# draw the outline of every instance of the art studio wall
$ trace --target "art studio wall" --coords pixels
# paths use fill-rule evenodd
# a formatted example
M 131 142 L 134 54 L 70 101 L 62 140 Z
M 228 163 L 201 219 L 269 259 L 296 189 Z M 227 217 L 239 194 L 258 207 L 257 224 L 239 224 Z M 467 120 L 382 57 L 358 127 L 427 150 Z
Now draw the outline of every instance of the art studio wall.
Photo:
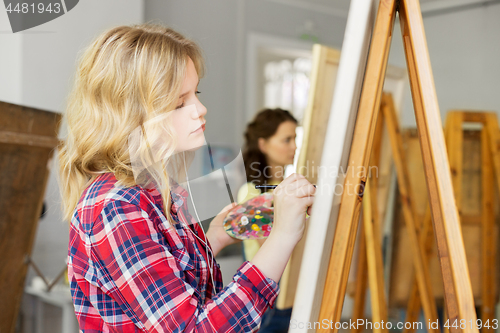
M 443 122 L 448 111 L 452 109 L 466 109 L 484 111 L 496 111 L 500 114 L 500 100 L 499 96 L 500 78 L 500 37 L 500 2 L 497 1 L 488 5 L 458 7 L 454 9 L 424 12 L 423 17 L 431 63 L 440 110 Z M 389 62 L 394 65 L 402 67 L 407 67 L 403 49 L 399 23 L 396 23 Z M 401 120 L 403 126 L 416 127 L 410 96 L 408 90 Z

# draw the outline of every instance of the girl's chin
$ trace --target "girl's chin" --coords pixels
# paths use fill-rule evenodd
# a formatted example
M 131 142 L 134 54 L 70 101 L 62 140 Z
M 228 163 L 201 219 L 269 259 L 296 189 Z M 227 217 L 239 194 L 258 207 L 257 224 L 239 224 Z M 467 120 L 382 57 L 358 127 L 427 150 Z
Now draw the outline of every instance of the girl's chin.
M 199 149 L 203 146 L 206 145 L 206 142 L 204 138 L 202 140 L 198 140 L 195 142 L 190 143 L 189 145 L 183 145 L 183 146 L 176 149 L 175 153 L 180 153 L 186 151 L 195 151 Z

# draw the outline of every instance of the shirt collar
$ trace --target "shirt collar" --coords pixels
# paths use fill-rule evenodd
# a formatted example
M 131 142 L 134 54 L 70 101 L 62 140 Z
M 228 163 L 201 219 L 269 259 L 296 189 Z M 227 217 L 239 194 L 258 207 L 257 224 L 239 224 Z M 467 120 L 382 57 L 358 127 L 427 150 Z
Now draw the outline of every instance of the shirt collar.
M 185 205 L 187 199 L 188 193 L 186 189 L 185 189 L 176 182 L 172 180 L 171 179 L 171 184 L 170 191 L 172 202 L 171 207 L 171 211 L 176 214 L 183 205 Z
M 188 196 L 188 192 L 174 180 L 170 177 L 170 184 L 171 206 L 171 212 L 175 214 L 179 211 L 181 207 L 185 204 Z M 161 194 L 151 182 L 146 188 L 146 189 L 155 199 L 157 203 L 163 204 Z

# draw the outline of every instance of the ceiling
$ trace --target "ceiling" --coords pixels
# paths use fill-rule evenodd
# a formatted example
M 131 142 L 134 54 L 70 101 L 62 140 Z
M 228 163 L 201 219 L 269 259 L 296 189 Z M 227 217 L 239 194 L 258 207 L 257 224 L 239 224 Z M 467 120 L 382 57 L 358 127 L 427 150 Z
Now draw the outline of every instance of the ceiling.
M 338 16 L 347 16 L 351 0 L 268 0 L 271 1 L 307 9 L 312 10 L 329 13 Z M 496 2 L 500 0 L 420 0 L 422 13 L 437 11 L 441 11 L 461 7 L 465 8 L 472 6 Z

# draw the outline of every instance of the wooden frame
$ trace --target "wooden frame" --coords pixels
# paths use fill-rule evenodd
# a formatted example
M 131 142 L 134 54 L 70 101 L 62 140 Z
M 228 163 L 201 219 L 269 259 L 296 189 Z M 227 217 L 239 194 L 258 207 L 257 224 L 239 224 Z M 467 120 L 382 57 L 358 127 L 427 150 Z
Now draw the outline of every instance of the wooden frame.
M 409 236 L 412 256 L 416 273 L 416 286 L 413 290 L 412 298 L 410 298 L 410 304 L 415 304 L 421 300 L 424 310 L 425 317 L 432 322 L 438 321 L 438 315 L 431 283 L 425 244 L 425 232 L 417 233 L 424 228 L 418 222 L 417 213 L 414 200 L 412 200 L 413 193 L 411 186 L 408 170 L 404 153 L 402 137 L 399 128 L 399 123 L 394 108 L 392 98 L 388 95 L 383 94 L 381 108 L 383 118 L 387 121 L 393 156 L 396 168 L 399 192 L 402 198 L 402 208 L 407 232 Z M 412 312 L 410 310 L 406 321 L 408 322 L 409 316 L 414 322 L 418 320 L 418 315 L 414 318 L 412 317 L 416 311 Z M 438 329 L 429 328 L 428 331 L 437 332 Z M 420 310 L 418 305 L 414 306 Z
M 59 114 L 11 104 L 0 102 L 0 168 L 1 172 L 0 179 L 0 231 L 0 301 L 0 332 L 14 332 L 17 317 L 24 289 L 25 278 L 29 263 L 29 258 L 35 237 L 37 225 L 41 212 L 44 194 L 49 174 L 48 166 L 54 150 L 58 144 L 57 133 L 61 117 Z
M 366 61 L 374 16 L 374 2 L 370 0 L 352 0 L 338 69 L 336 86 L 321 160 L 321 164 L 338 168 L 343 167 L 346 171 L 361 88 L 362 80 L 365 71 Z M 344 175 L 339 172 L 333 175 L 327 172 L 318 174 L 318 189 L 331 189 L 317 192 L 312 212 L 314 228 L 310 228 L 305 236 L 305 245 L 303 257 L 308 259 L 302 261 L 291 320 L 290 331 L 295 332 L 306 331 L 297 324 L 315 321 L 319 315 L 319 307 L 326 276 L 325 264 L 328 260 L 330 253 L 323 250 L 331 248 L 334 232 L 340 205 L 340 196 L 335 194 L 334 188 L 338 185 L 342 186 L 344 182 Z M 331 149 L 338 146 L 342 149 Z
M 324 124 L 328 124 L 340 57 L 340 51 L 319 44 L 315 44 L 312 51 L 313 57 L 312 62 L 311 81 L 311 86 L 309 92 L 309 101 L 308 106 L 305 112 L 303 121 L 304 133 L 303 140 L 297 166 L 297 172 L 303 174 L 314 185 L 317 181 L 317 172 L 318 168 L 321 164 L 321 158 L 327 128 Z M 307 232 L 306 228 L 304 236 L 294 249 L 290 259 L 280 281 L 280 293 L 277 300 L 277 308 L 282 309 L 291 308 L 294 302 Z
M 385 71 L 387 63 L 390 41 L 395 15 L 395 3 L 380 4 L 372 37 L 360 101 L 358 113 L 349 160 L 349 164 L 356 167 L 360 166 L 364 171 L 368 170 L 371 150 L 373 142 Z M 348 172 L 346 178 L 335 233 L 333 245 L 328 267 L 327 278 L 323 294 L 319 316 L 320 321 L 326 320 L 331 323 L 340 322 L 342 308 L 357 230 L 360 210 L 366 182 L 366 174 Z M 318 331 L 330 331 L 322 325 Z M 319 320 L 315 317 L 314 322 Z
M 317 171 L 321 165 L 321 160 L 332 103 L 340 55 L 340 51 L 318 44 L 313 46 L 313 64 L 311 74 L 311 87 L 309 91 L 309 102 L 303 119 L 304 137 L 297 165 L 297 172 L 304 174 L 311 183 L 317 183 L 318 175 Z M 282 309 L 292 307 L 294 301 L 307 233 L 307 229 L 302 239 L 295 248 L 285 271 L 280 281 L 281 291 L 277 301 L 277 308 Z M 377 168 L 381 182 L 376 184 L 382 188 L 378 196 L 382 200 L 374 200 L 381 203 L 374 209 L 378 216 L 378 220 L 382 221 L 385 215 L 385 203 L 389 193 L 392 169 L 388 137 L 385 135 L 380 137 L 380 146 L 387 149 L 381 149 L 381 164 Z M 408 83 L 405 69 L 392 66 L 388 66 L 384 87 L 397 96 L 398 100 L 398 107 L 401 108 L 404 91 Z M 382 234 L 379 227 L 377 233 Z M 316 223 L 313 217 L 311 223 Z
M 363 85 L 349 159 L 349 163 L 366 171 L 369 165 L 371 150 L 381 98 L 383 78 L 385 74 L 396 11 L 399 12 L 400 23 L 409 74 L 414 107 L 424 164 L 435 234 L 437 241 L 446 297 L 446 310 L 451 321 L 458 320 L 475 321 L 476 317 L 458 215 L 455 203 L 446 149 L 432 73 L 418 0 L 381 0 L 373 32 Z M 309 308 L 300 307 L 300 311 L 306 314 L 302 323 L 292 322 L 291 331 L 311 331 L 316 328 L 318 332 L 337 331 L 337 326 L 311 325 L 311 323 L 338 323 L 340 319 L 358 224 L 360 210 L 366 183 L 366 176 L 348 172 L 346 176 L 326 278 L 322 298 L 311 290 L 324 287 L 319 277 L 314 287 L 309 289 L 313 301 L 306 304 Z M 318 196 L 313 211 L 331 217 L 332 203 L 323 201 L 327 196 L 321 193 L 325 184 L 320 176 Z M 478 332 L 477 328 L 466 326 L 466 328 L 451 328 L 455 332 Z M 302 287 L 302 279 L 304 275 L 317 273 L 302 269 L 298 287 Z M 324 152 L 322 161 L 322 165 L 331 165 Z M 354 191 L 347 191 L 347 185 L 354 185 Z M 325 269 L 317 272 L 320 277 L 324 277 Z M 307 241 L 318 242 L 308 235 Z M 328 134 L 326 143 L 333 142 Z M 317 246 L 329 246 L 326 241 Z M 317 312 L 319 302 L 321 306 L 318 317 Z M 292 321 L 299 316 L 292 315 Z M 324 252 L 316 255 L 324 257 Z M 312 253 L 308 253 L 306 247 L 305 256 Z M 307 260 L 314 260 L 311 255 Z M 294 307 L 294 314 L 298 312 Z M 332 235 L 326 232 L 327 237 Z M 296 301 L 296 306 L 301 304 Z M 350 15 L 348 21 L 348 32 Z
M 482 288 L 484 285 L 482 281 L 481 262 L 482 258 L 481 249 L 486 243 L 481 238 L 483 213 L 484 209 L 480 208 L 483 197 L 481 181 L 483 170 L 481 147 L 481 125 L 466 122 L 461 130 L 463 158 L 460 166 L 463 170 L 462 191 L 462 202 L 457 202 L 457 207 L 460 213 L 460 221 L 473 295 L 477 308 L 483 306 Z M 412 198 L 416 205 L 418 221 L 423 221 L 430 232 L 427 236 L 426 251 L 434 294 L 438 308 L 444 306 L 444 294 L 443 283 L 437 253 L 438 249 L 435 240 L 429 208 L 425 181 L 425 177 L 418 135 L 416 128 L 402 130 L 403 143 L 413 189 Z M 406 228 L 403 223 L 402 200 L 399 198 L 399 203 L 395 209 L 396 217 L 393 232 L 396 239 L 394 243 L 395 250 L 392 256 L 395 264 L 392 268 L 390 277 L 393 282 L 389 294 L 391 307 L 407 307 L 412 288 L 414 270 L 411 264 L 412 259 L 411 254 L 407 251 L 409 243 Z M 451 142 L 447 141 L 448 153 L 460 149 Z M 450 158 L 450 169 L 452 173 L 452 180 L 457 168 Z M 500 208 L 494 205 L 496 223 L 500 218 Z M 496 262 L 494 266 L 496 277 L 500 272 L 500 266 Z M 499 293 L 490 289 L 488 293 L 498 299 Z M 490 184 L 496 189 L 494 178 L 490 178 Z M 497 238 L 499 229 L 497 224 L 494 230 Z M 420 317 L 420 303 L 417 309 L 417 318 Z M 445 137 L 447 137 L 448 121 L 445 127 Z M 497 202 L 499 196 L 495 195 L 492 199 Z M 427 231 L 419 232 L 422 237 Z
M 447 113 L 446 124 L 446 135 L 449 148 L 448 153 L 451 169 L 453 170 L 452 177 L 459 212 L 462 195 L 463 159 L 463 122 L 482 124 L 481 137 L 481 157 L 482 163 L 481 182 L 482 186 L 481 247 L 481 319 L 483 323 L 495 319 L 495 313 L 497 285 L 495 266 L 497 255 L 495 245 L 495 234 L 494 229 L 495 221 L 494 202 L 495 196 L 494 185 L 496 180 L 497 189 L 500 193 L 500 142 L 500 130 L 496 113 L 492 112 L 479 112 L 453 110 Z M 482 329 L 487 332 L 494 332 L 492 327 Z

